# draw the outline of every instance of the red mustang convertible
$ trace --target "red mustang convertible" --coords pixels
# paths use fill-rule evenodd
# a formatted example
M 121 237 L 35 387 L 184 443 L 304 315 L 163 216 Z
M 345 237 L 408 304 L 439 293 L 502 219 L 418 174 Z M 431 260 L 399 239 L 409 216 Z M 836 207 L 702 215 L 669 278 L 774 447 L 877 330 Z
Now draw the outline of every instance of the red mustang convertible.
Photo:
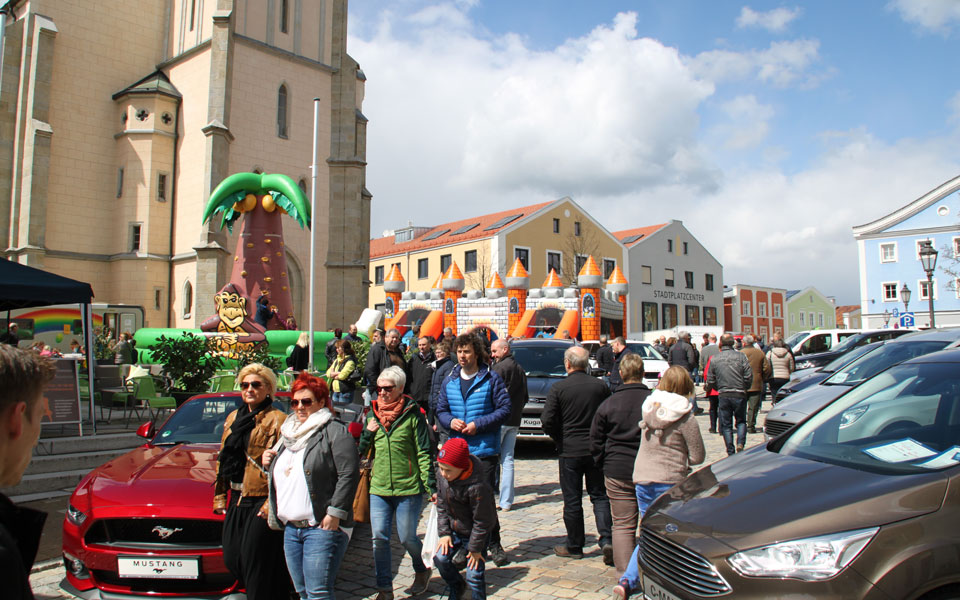
M 137 433 L 150 441 L 92 471 L 79 483 L 70 500 L 63 526 L 63 557 L 67 574 L 60 587 L 76 596 L 88 600 L 151 597 L 197 598 L 230 600 L 246 598 L 241 587 L 223 563 L 221 540 L 223 516 L 214 514 L 212 508 L 216 464 L 224 422 L 228 414 L 241 405 L 239 392 L 198 395 L 182 405 L 158 430 L 147 422 Z M 338 416 L 350 425 L 351 434 L 359 435 L 362 409 L 353 404 L 337 408 Z M 286 412 L 289 394 L 281 392 L 275 402 Z

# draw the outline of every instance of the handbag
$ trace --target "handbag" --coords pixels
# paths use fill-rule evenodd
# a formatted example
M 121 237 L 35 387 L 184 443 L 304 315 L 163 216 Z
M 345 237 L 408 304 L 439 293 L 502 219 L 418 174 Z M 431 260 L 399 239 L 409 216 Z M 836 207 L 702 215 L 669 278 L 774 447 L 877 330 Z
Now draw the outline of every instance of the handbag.
M 372 471 L 373 440 L 371 444 L 367 452 L 366 457 L 361 460 L 360 473 L 360 477 L 353 504 L 353 510 L 354 522 L 363 523 L 369 522 L 370 514 L 370 483 Z
M 427 522 L 421 556 L 424 563 L 428 568 L 434 567 L 433 560 L 439 542 L 438 523 L 438 513 L 436 503 L 432 503 L 430 514 Z

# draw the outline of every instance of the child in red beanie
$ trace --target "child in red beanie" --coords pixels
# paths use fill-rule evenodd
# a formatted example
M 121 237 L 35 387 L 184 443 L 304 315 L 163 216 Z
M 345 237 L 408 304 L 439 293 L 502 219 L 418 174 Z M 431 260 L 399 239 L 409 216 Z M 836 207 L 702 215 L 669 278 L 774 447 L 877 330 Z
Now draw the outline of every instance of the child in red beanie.
M 472 600 L 485 600 L 485 550 L 488 544 L 488 537 L 497 520 L 493 492 L 486 481 L 482 463 L 470 454 L 467 442 L 462 438 L 450 438 L 442 447 L 437 457 L 439 471 L 437 500 L 439 541 L 434 561 L 438 571 L 447 584 L 447 599 L 460 600 L 465 590 L 465 583 L 470 586 Z M 465 544 L 468 554 L 465 581 L 451 560 L 459 548 Z

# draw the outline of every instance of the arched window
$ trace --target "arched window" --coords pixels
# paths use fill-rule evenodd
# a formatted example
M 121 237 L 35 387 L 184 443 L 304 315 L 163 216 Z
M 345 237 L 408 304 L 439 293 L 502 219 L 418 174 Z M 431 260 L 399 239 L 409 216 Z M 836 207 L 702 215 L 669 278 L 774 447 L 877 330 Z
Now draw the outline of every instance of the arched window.
M 192 285 L 189 280 L 186 280 L 183 285 L 182 304 L 182 318 L 187 319 L 192 316 L 193 292 Z
M 307 192 L 307 184 L 305 179 L 304 178 L 300 178 L 298 182 L 298 186 L 305 195 Z
M 288 96 L 286 85 L 281 85 L 278 90 L 277 103 L 277 135 L 282 138 L 287 138 L 287 118 Z

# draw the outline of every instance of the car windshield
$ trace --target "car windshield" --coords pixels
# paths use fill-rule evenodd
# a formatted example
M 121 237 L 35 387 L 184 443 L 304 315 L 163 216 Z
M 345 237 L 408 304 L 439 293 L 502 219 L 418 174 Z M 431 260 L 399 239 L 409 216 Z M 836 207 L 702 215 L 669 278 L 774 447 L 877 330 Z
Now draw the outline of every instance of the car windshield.
M 537 345 L 523 346 L 516 344 L 510 348 L 516 362 L 522 366 L 528 376 L 541 377 L 562 377 L 566 375 L 563 356 L 566 349 L 571 346 L 565 345 Z
M 651 344 L 643 343 L 628 342 L 626 346 L 628 350 L 640 356 L 641 358 L 659 360 L 665 360 L 662 356 Z
M 864 339 L 865 335 L 852 335 L 845 338 L 830 350 L 832 352 L 845 352 L 855 346 Z
M 238 395 L 194 398 L 185 403 L 163 424 L 152 441 L 154 445 L 220 443 L 226 417 L 241 405 L 241 399 Z M 273 404 L 285 412 L 289 410 L 285 399 Z
M 893 365 L 915 357 L 931 353 L 943 349 L 948 343 L 943 341 L 919 341 L 915 342 L 898 342 L 885 344 L 873 352 L 868 353 L 842 367 L 824 381 L 824 385 L 836 385 L 855 386 Z
M 879 347 L 879 345 L 868 344 L 851 350 L 836 358 L 821 369 L 822 372 L 829 373 L 836 371 L 845 365 Z
M 960 465 L 960 380 L 956 377 L 957 363 L 925 363 L 896 365 L 847 393 L 802 424 L 784 439 L 779 449 L 779 453 L 856 469 L 887 474 L 912 474 L 937 470 Z
M 792 348 L 810 333 L 805 331 L 803 332 L 799 332 L 791 336 L 785 340 L 785 344 L 789 347 Z

